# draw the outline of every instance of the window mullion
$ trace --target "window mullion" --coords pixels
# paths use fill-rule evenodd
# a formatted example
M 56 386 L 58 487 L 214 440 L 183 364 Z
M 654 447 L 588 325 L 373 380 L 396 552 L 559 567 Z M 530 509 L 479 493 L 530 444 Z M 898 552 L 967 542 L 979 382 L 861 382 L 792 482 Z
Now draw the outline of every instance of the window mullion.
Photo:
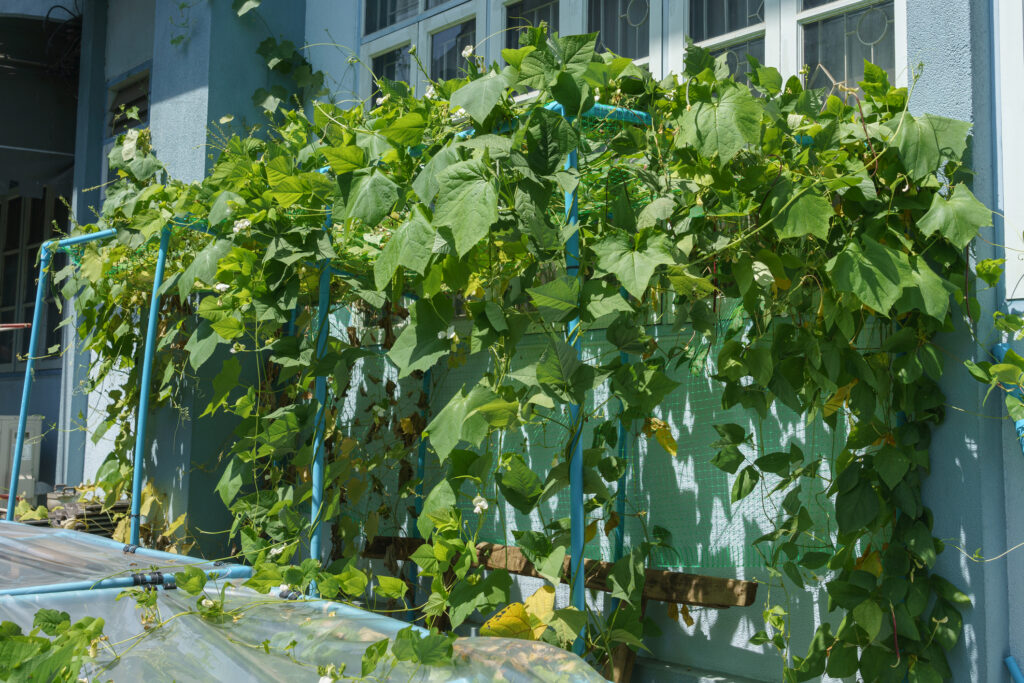
M 784 80 L 797 73 L 803 63 L 801 29 L 796 18 L 799 11 L 799 0 L 768 0 L 765 5 L 767 14 L 769 3 L 774 9 L 775 23 L 769 31 L 769 35 L 774 33 L 773 39 L 775 44 L 771 50 L 766 44 L 766 55 L 775 55 L 776 63 L 772 65 L 779 69 Z
M 582 34 L 587 32 L 586 4 L 584 0 L 559 0 L 559 35 L 567 35 Z
M 664 18 L 667 23 L 668 29 L 666 44 L 664 48 L 664 72 L 682 73 L 685 55 L 686 37 L 689 33 L 689 0 L 666 0 Z

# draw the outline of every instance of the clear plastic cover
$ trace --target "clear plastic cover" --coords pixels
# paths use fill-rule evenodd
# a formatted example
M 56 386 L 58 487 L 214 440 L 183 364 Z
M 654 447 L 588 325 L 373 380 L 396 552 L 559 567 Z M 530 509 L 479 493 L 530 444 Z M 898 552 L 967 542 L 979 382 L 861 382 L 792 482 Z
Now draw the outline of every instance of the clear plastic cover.
M 352 678 L 360 678 L 363 655 L 369 646 L 386 638 L 393 640 L 408 623 L 351 606 L 323 601 L 287 601 L 242 587 L 239 581 L 209 581 L 202 596 L 194 596 L 179 590 L 157 590 L 156 610 L 140 608 L 118 588 L 0 596 L 0 618 L 30 630 L 35 613 L 42 607 L 67 612 L 73 621 L 88 616 L 104 618 L 107 644 L 85 675 L 113 681 L 169 680 L 320 681 L 320 667 L 332 666 Z M 603 681 L 600 675 L 581 659 L 552 645 L 520 640 L 480 637 L 456 639 L 451 665 L 423 665 L 384 657 L 368 680 L 435 681 L 506 681 L 527 683 L 537 681 Z M 101 578 L 126 571 L 149 570 L 148 561 L 159 558 L 127 555 L 101 539 L 79 538 L 82 534 L 3 524 L 0 528 L 0 580 L 6 586 L 38 585 Z M 205 619 L 198 608 L 202 600 L 219 601 L 223 595 L 223 615 Z

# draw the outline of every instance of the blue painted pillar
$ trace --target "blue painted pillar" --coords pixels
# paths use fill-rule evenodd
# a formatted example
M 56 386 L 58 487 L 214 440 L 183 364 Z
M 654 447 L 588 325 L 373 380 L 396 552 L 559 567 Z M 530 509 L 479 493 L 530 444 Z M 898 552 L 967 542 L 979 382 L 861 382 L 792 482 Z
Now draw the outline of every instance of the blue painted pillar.
M 163 279 L 171 230 L 169 225 L 162 229 L 152 291 L 144 349 L 139 405 L 136 420 L 136 442 L 133 454 L 133 471 L 130 525 L 130 544 L 139 546 L 140 536 L 140 512 L 145 448 L 151 386 L 152 367 L 157 339 L 157 325 L 159 317 L 160 301 L 159 292 Z

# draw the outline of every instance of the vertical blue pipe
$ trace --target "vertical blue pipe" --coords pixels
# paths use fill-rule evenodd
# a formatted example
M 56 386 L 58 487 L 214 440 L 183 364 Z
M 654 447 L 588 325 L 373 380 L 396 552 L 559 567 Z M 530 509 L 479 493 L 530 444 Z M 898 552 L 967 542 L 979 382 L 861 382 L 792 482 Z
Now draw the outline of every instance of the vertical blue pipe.
M 149 401 L 151 386 L 152 367 L 157 339 L 157 325 L 159 316 L 160 302 L 159 290 L 162 285 L 171 230 L 169 225 L 162 229 L 152 291 L 145 342 L 136 429 L 136 442 L 133 454 L 133 474 L 131 499 L 130 534 L 130 544 L 139 546 L 140 536 L 140 513 L 145 443 Z
M 585 610 L 585 588 L 582 574 L 585 528 L 583 490 L 582 405 L 570 405 L 570 422 L 572 426 L 570 462 L 569 466 L 570 484 L 570 565 L 571 605 L 581 611 Z M 568 239 L 566 256 L 567 274 L 579 278 L 580 256 L 579 233 L 577 228 Z M 578 226 L 578 196 L 575 190 L 565 194 L 566 216 L 570 226 Z M 580 318 L 576 316 L 568 325 L 567 339 L 576 352 L 577 359 L 581 358 Z M 576 168 L 578 164 L 577 150 L 572 150 L 566 163 L 566 168 Z M 582 654 L 585 644 L 582 637 L 578 637 L 573 648 L 577 654 Z
M 325 468 L 325 452 L 324 439 L 326 427 L 327 377 L 319 374 L 315 379 L 314 396 L 317 403 L 317 409 L 315 418 L 314 455 L 312 467 L 312 499 L 310 519 L 311 526 L 310 557 L 321 562 L 323 529 L 320 520 L 323 506 Z M 321 261 L 318 290 L 319 296 L 318 307 L 316 356 L 319 361 L 326 353 L 329 332 L 330 268 L 328 260 Z M 331 211 L 328 209 L 323 230 L 327 231 L 331 224 Z M 316 593 L 314 584 L 311 589 Z
M 422 512 L 425 470 L 428 439 L 421 434 L 417 454 L 417 467 L 416 474 L 418 481 L 416 488 L 415 507 L 415 516 L 411 530 L 414 538 L 420 538 L 417 521 Z M 428 368 L 423 374 L 422 385 L 422 391 L 426 398 L 427 404 L 421 409 L 421 414 L 426 424 L 429 408 L 429 400 L 431 384 L 431 369 Z M 417 589 L 418 573 L 415 562 L 409 561 L 410 579 L 413 585 L 412 604 L 417 604 Z M 412 621 L 413 612 L 409 611 L 409 620 Z
M 25 372 L 15 449 L 11 466 L 11 475 L 6 514 L 9 521 L 14 521 L 14 517 L 25 434 L 33 371 L 41 325 L 41 310 L 43 306 L 46 283 L 46 273 L 51 257 L 50 248 L 53 242 L 47 242 L 42 245 L 40 256 L 40 263 L 30 336 Z

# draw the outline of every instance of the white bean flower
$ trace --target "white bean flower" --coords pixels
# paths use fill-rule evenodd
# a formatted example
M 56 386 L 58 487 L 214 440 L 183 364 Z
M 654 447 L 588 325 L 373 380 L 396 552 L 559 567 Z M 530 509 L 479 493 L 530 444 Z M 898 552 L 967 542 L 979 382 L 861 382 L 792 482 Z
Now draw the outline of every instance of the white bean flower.
M 214 605 L 213 601 L 207 598 L 204 598 L 201 603 L 203 607 L 207 608 L 211 608 Z
M 473 45 L 470 44 L 465 46 L 461 54 L 464 59 L 469 59 L 473 55 L 474 49 Z
M 271 549 L 268 553 L 268 557 L 274 557 L 278 556 L 283 552 L 285 548 L 285 543 L 275 547 Z
M 387 102 L 390 96 L 389 94 L 386 94 L 381 97 L 376 98 L 376 106 L 380 106 Z
M 333 683 L 335 679 L 330 676 L 324 675 L 319 678 L 318 683 Z
M 437 95 L 433 84 L 429 84 L 425 91 L 425 98 L 432 99 Z
M 239 219 L 234 222 L 233 227 L 233 233 L 237 234 L 244 230 L 247 230 L 251 225 L 250 220 L 246 219 Z
M 439 340 L 451 339 L 455 338 L 456 334 L 454 326 L 449 326 L 446 330 L 440 331 L 436 334 Z
M 479 495 L 477 495 L 473 500 L 475 514 L 480 514 L 487 509 L 488 509 L 489 505 L 486 499 Z
M 226 293 L 230 289 L 230 285 L 226 283 L 218 283 L 213 286 L 214 290 L 220 293 Z

